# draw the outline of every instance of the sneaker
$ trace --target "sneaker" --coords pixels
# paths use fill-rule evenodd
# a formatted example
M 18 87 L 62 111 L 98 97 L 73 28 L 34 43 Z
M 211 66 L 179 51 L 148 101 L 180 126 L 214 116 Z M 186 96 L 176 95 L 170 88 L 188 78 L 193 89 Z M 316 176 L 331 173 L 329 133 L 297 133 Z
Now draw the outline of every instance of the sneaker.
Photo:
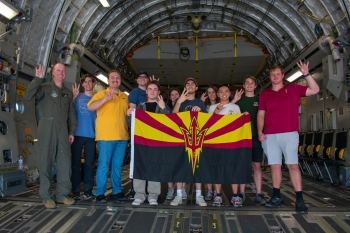
M 43 200 L 43 203 L 47 209 L 51 209 L 56 208 L 56 204 L 54 200 Z
M 149 204 L 150 205 L 158 205 L 158 203 L 156 199 L 150 199 L 148 200 Z
M 175 197 L 171 203 L 169 204 L 172 206 L 179 206 L 177 205 L 182 204 L 182 197 L 178 196 L 175 196 Z
M 221 196 L 217 196 L 214 198 L 213 205 L 214 206 L 221 206 L 222 202 L 222 196 L 220 195 Z
M 217 195 L 217 192 L 215 191 L 213 191 L 213 198 L 214 200 Z
M 65 197 L 64 199 L 60 200 L 56 200 L 57 203 L 59 203 L 67 205 L 71 205 L 75 203 L 75 200 L 73 198 L 69 197 Z
M 124 202 L 127 201 L 128 198 L 127 198 L 123 192 L 122 192 L 115 194 L 111 194 L 111 199 L 114 201 L 120 202 Z
M 279 198 L 275 196 L 271 198 L 265 205 L 265 207 L 279 207 L 283 205 L 284 204 L 284 200 L 283 202 L 282 198 Z
M 266 200 L 263 194 L 257 194 L 255 199 L 255 203 L 257 204 L 264 205 L 266 204 Z
M 308 212 L 308 208 L 305 204 L 303 198 L 299 198 L 296 202 L 295 204 L 296 210 L 297 213 L 302 214 L 307 214 Z
M 166 199 L 169 200 L 173 199 L 174 193 L 174 188 L 168 188 L 168 193 L 167 191 Z
M 132 202 L 132 205 L 139 205 L 143 203 L 144 201 L 140 199 L 137 198 L 133 200 L 135 201 Z
M 237 197 L 232 196 L 231 201 L 231 202 L 234 206 L 235 207 L 242 207 L 242 198 L 239 196 L 235 196 Z
M 107 201 L 106 197 L 102 194 L 100 196 L 99 194 L 96 198 L 96 202 L 99 203 L 107 203 Z
M 134 200 L 134 197 L 136 193 L 134 189 L 131 189 L 129 196 L 130 201 L 131 200 Z
M 73 199 L 76 200 L 81 200 L 80 193 L 73 193 Z
M 94 199 L 96 196 L 94 194 L 93 195 L 91 191 L 85 191 L 83 197 L 86 201 L 87 200 Z
M 240 196 L 242 200 L 242 203 L 245 201 L 246 197 L 245 193 L 243 191 L 242 193 L 241 191 Z
M 200 206 L 207 206 L 207 203 L 205 201 L 203 196 L 201 195 L 199 196 L 197 196 L 196 199 L 196 204 L 198 204 Z
M 182 191 L 182 199 L 187 199 L 187 194 L 185 188 L 183 188 Z
M 212 191 L 208 191 L 206 197 L 205 195 L 205 200 L 208 201 L 212 200 L 213 196 L 213 192 Z

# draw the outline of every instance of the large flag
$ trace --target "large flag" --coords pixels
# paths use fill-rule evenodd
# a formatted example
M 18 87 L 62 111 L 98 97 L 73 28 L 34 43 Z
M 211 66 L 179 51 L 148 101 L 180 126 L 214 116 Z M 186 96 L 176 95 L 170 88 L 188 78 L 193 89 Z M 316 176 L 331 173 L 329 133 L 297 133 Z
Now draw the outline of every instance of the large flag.
M 250 115 L 239 114 L 225 115 L 210 114 L 198 112 L 190 111 L 173 114 L 158 114 L 139 110 L 135 110 L 132 116 L 131 133 L 131 156 L 130 177 L 143 180 L 166 182 L 190 182 L 203 183 L 226 184 L 251 183 L 251 150 L 252 145 L 251 134 Z

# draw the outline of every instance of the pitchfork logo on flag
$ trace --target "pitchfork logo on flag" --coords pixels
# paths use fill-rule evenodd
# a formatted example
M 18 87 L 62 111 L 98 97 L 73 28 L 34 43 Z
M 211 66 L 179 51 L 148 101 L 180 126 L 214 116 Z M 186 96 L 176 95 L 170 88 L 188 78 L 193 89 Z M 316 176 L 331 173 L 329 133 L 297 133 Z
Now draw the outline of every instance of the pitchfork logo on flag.
M 225 115 L 210 114 L 198 112 L 190 111 L 173 114 L 160 114 L 148 112 L 141 110 L 135 110 L 132 116 L 131 133 L 131 151 L 130 176 L 132 178 L 166 182 L 219 182 L 223 183 L 236 181 L 237 174 L 231 175 L 233 171 L 237 173 L 244 173 L 243 169 L 250 173 L 251 159 L 247 162 L 247 170 L 242 164 L 240 157 L 244 157 L 251 156 L 251 134 L 250 115 L 239 114 Z M 219 173 L 221 178 L 217 178 Z
M 184 136 L 184 140 L 186 148 L 186 150 L 188 153 L 189 162 L 192 163 L 192 173 L 194 174 L 197 163 L 199 163 L 200 156 L 201 150 L 202 152 L 202 147 L 204 140 L 205 135 L 208 130 L 208 128 L 204 129 L 200 129 L 197 118 L 199 116 L 195 115 L 191 117 L 191 123 L 189 129 L 184 128 L 180 126 L 180 128 Z

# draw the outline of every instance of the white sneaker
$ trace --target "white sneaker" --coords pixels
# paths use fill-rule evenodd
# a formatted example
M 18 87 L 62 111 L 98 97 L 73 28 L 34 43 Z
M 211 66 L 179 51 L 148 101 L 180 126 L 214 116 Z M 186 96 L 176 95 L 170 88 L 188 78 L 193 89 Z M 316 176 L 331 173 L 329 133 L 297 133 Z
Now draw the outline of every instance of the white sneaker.
M 137 198 L 133 200 L 135 201 L 132 202 L 132 205 L 139 205 L 143 203 L 143 202 L 145 202 L 140 199 Z
M 173 199 L 174 193 L 174 188 L 168 188 L 168 190 L 167 194 L 166 199 L 169 200 Z
M 182 197 L 178 196 L 175 196 L 175 197 L 171 203 L 169 204 L 173 206 L 179 206 L 177 205 L 182 204 Z
M 150 205 L 158 205 L 158 203 L 156 199 L 150 199 L 148 200 L 149 204 Z
M 205 201 L 203 196 L 201 195 L 199 196 L 197 196 L 196 199 L 196 204 L 198 204 L 200 206 L 207 206 L 207 203 Z
M 182 191 L 182 199 L 187 199 L 187 194 L 185 188 L 183 188 Z

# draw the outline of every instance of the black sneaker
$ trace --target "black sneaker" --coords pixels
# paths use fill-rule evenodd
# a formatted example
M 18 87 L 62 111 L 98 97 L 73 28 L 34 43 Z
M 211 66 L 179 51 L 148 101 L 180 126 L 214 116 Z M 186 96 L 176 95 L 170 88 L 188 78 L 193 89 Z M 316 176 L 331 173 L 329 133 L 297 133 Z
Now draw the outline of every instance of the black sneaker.
M 134 200 L 134 197 L 136 193 L 134 189 L 131 189 L 129 197 L 130 200 Z
M 297 213 L 302 214 L 307 214 L 308 212 L 308 208 L 305 204 L 303 198 L 299 198 L 296 202 L 295 204 L 296 210 Z
M 283 205 L 284 204 L 284 200 L 283 202 L 282 198 L 279 198 L 275 196 L 271 198 L 265 205 L 265 207 L 279 207 Z
M 76 200 L 81 200 L 80 193 L 79 192 L 75 192 L 74 194 L 73 192 L 73 199 Z
M 266 200 L 263 194 L 257 194 L 255 199 L 255 203 L 261 205 L 265 205 L 266 204 Z
M 121 193 L 113 194 L 111 195 L 111 199 L 114 201 L 120 202 L 124 202 L 127 201 L 127 198 L 123 192 L 119 192 Z
M 89 190 L 90 191 L 85 191 L 83 196 L 84 198 L 84 199 L 88 200 L 96 198 L 96 196 L 92 194 L 93 193 Z
M 103 195 L 98 195 L 96 198 L 96 202 L 99 203 L 107 203 L 107 201 L 106 197 L 102 194 Z

